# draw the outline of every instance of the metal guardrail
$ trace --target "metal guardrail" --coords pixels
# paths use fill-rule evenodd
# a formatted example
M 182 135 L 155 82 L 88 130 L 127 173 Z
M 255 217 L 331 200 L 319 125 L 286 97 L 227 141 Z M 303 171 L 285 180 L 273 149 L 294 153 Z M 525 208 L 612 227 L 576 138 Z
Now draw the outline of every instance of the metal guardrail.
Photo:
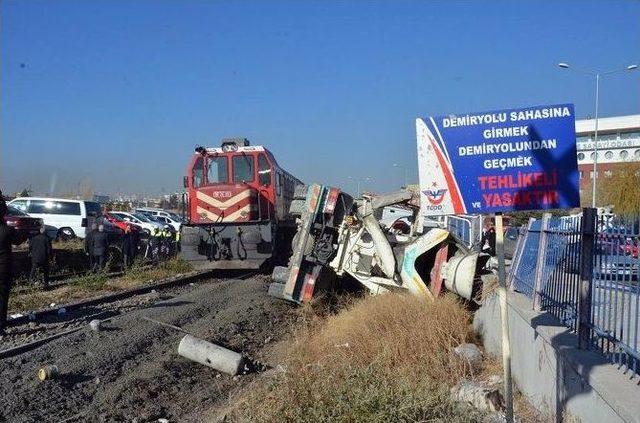
M 531 219 L 528 225 L 521 230 L 509 276 L 510 288 L 531 298 L 534 309 L 548 312 L 556 317 L 568 328 L 579 335 L 581 346 L 598 351 L 619 367 L 633 376 L 640 376 L 640 282 L 638 249 L 640 245 L 640 216 L 624 217 L 609 215 L 600 215 L 593 219 L 585 219 L 581 216 L 553 217 L 546 213 L 542 219 Z M 590 256 L 582 256 L 586 251 L 591 251 Z M 584 209 L 588 212 L 595 214 L 592 209 Z

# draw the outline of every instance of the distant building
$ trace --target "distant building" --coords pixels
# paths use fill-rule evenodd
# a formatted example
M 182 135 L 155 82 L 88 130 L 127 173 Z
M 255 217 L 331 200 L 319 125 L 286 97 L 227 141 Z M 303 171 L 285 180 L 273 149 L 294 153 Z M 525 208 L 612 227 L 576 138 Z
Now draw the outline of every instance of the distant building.
M 108 195 L 104 195 L 94 194 L 93 198 L 93 202 L 94 201 L 104 205 L 105 204 L 109 203 L 111 200 L 110 196 Z
M 596 178 L 611 176 L 615 170 L 625 163 L 634 162 L 640 162 L 640 114 L 633 115 L 598 118 L 597 167 Z M 594 141 L 595 119 L 576 120 L 577 154 L 581 190 L 590 183 L 593 177 L 593 164 L 596 157 Z

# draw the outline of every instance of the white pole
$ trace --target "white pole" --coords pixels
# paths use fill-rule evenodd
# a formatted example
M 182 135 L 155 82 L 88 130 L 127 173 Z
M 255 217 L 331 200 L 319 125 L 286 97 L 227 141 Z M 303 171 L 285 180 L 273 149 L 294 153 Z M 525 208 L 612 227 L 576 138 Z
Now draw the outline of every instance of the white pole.
M 496 253 L 498 260 L 498 274 L 499 284 L 498 289 L 501 314 L 502 360 L 503 358 L 503 371 L 505 398 L 505 415 L 507 423 L 513 423 L 513 404 L 512 387 L 511 364 L 511 355 L 508 314 L 508 310 L 505 263 L 502 213 L 496 213 L 495 218 L 496 242 Z
M 598 152 L 598 116 L 599 94 L 599 85 L 600 73 L 596 73 L 596 86 L 595 109 L 595 120 L 594 143 L 594 160 L 593 167 L 592 190 L 592 208 L 596 208 L 596 188 Z

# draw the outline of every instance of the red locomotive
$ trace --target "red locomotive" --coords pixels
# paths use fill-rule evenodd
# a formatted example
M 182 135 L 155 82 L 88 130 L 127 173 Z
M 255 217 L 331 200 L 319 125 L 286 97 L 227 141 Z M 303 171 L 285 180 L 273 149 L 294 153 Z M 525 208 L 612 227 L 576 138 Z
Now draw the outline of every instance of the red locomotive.
M 222 139 L 222 146 L 216 148 L 198 147 L 188 166 L 184 182 L 187 194 L 185 209 L 187 221 L 181 228 L 181 257 L 191 261 L 207 261 L 219 268 L 258 268 L 269 259 L 287 254 L 296 228 L 295 217 L 289 213 L 289 207 L 293 199 L 295 188 L 303 183 L 279 166 L 272 153 L 262 146 L 251 146 L 245 138 Z

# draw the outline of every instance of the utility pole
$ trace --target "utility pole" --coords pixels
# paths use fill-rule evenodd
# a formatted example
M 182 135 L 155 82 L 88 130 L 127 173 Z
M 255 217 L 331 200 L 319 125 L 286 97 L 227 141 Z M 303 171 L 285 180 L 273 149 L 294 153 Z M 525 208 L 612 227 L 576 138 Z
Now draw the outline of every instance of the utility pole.
M 615 69 L 610 71 L 604 72 L 595 71 L 587 69 L 579 68 L 574 67 L 565 62 L 558 63 L 558 67 L 565 69 L 571 69 L 594 76 L 596 80 L 595 105 L 595 119 L 594 142 L 594 151 L 593 156 L 594 156 L 592 176 L 592 202 L 591 207 L 596 209 L 597 179 L 598 147 L 598 125 L 599 103 L 599 84 L 601 75 L 606 75 L 620 72 L 636 70 L 639 66 L 635 64 L 629 65 L 621 69 Z

